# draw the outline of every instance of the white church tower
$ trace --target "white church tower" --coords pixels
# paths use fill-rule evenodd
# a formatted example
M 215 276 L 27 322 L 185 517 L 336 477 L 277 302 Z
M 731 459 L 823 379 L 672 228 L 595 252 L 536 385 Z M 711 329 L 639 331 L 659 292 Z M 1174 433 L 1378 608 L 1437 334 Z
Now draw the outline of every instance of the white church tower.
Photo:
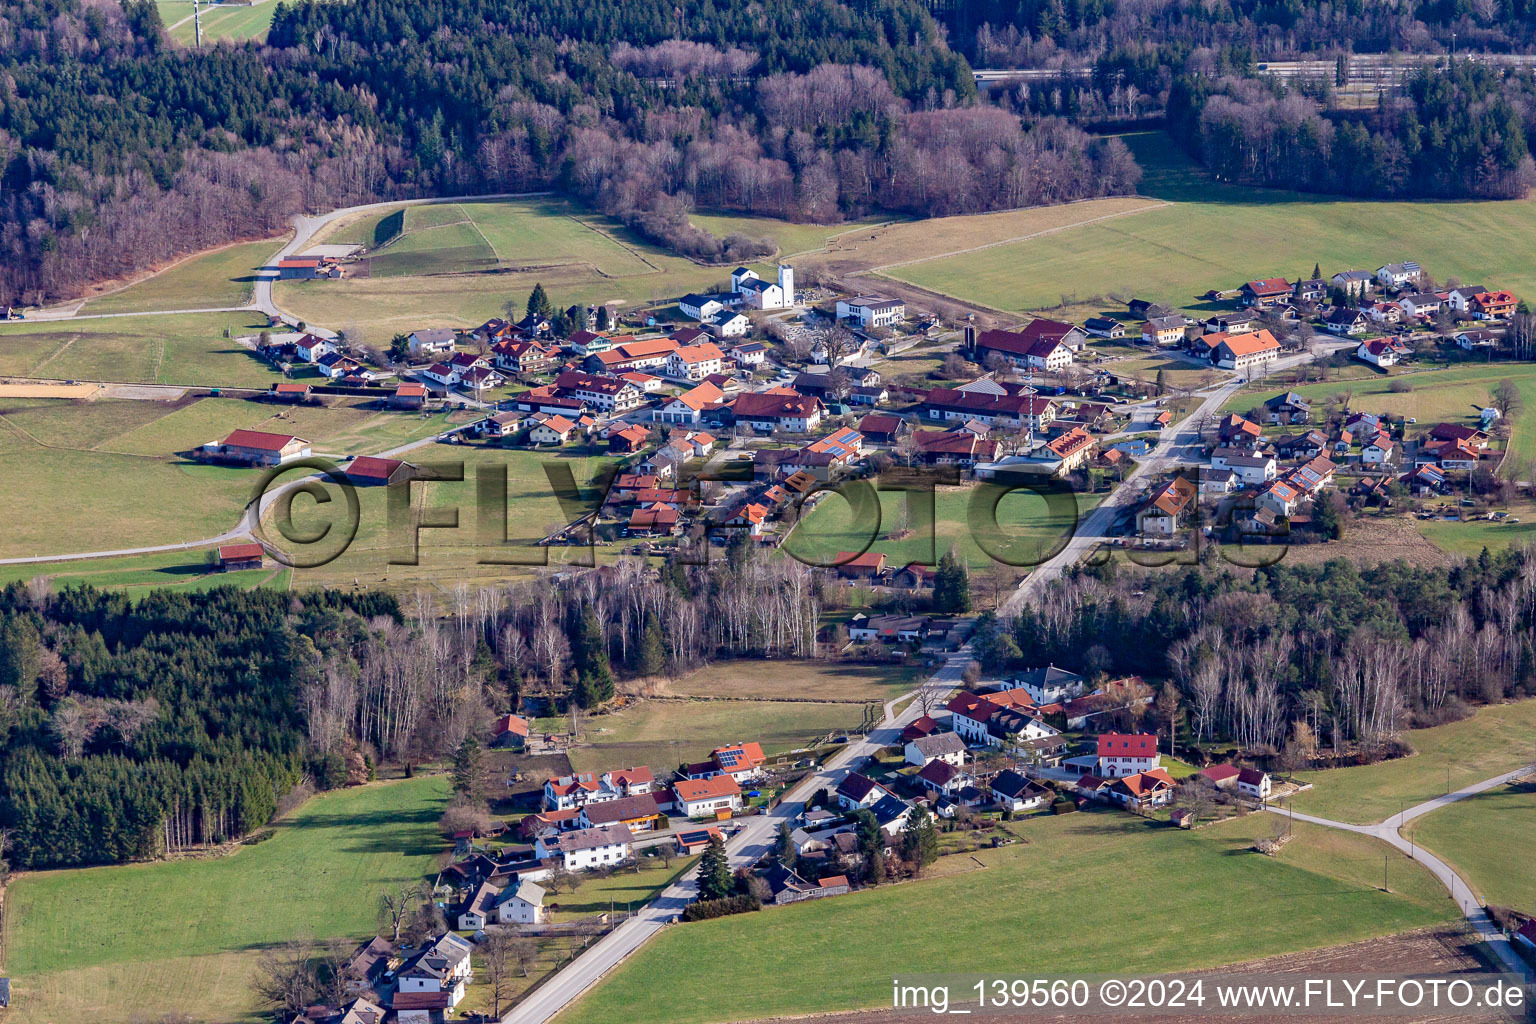
M 789 308 L 795 305 L 794 276 L 794 271 L 792 266 L 780 263 L 777 268 L 778 276 L 778 284 L 783 293 L 783 308 Z

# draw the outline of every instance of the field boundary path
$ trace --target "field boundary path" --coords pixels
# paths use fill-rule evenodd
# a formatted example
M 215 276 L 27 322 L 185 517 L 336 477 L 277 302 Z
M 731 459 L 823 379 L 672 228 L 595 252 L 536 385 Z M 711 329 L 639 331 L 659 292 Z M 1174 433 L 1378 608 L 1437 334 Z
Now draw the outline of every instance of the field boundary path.
M 922 714 L 919 700 L 912 699 L 898 715 L 895 706 L 929 689 L 943 695 L 960 684 L 964 666 L 972 659 L 969 643 L 947 657 L 942 666 L 920 686 L 885 703 L 883 721 L 867 735 L 849 744 L 787 793 L 779 805 L 766 813 L 738 819 L 742 827 L 725 841 L 732 868 L 750 866 L 773 846 L 779 823 L 792 822 L 818 788 L 835 789 L 848 772 L 860 766 L 880 748 L 897 740 L 903 728 Z M 677 920 L 685 906 L 697 896 L 697 880 L 691 870 L 641 910 L 571 962 L 501 1018 L 502 1024 L 543 1024 L 571 1004 L 652 937 Z
M 1476 935 L 1505 967 L 1526 983 L 1533 973 L 1497 927 L 1465 878 L 1434 854 L 1401 834 L 1402 828 L 1410 821 L 1464 799 L 1493 789 L 1536 769 L 1534 762 L 1419 804 L 1376 824 L 1352 824 L 1292 811 L 1285 807 L 1271 804 L 1266 809 L 1270 812 L 1317 825 L 1352 832 L 1381 840 L 1426 867 L 1446 889 Z

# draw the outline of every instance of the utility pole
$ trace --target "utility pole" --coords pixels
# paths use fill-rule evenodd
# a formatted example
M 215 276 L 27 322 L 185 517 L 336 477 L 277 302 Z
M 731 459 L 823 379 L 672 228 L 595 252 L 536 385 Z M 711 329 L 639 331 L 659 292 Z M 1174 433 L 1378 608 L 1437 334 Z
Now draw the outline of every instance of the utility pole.
M 1388 887 L 1388 866 L 1389 854 L 1384 852 L 1383 857 L 1383 892 L 1390 891 Z
M 194 10 L 195 45 L 200 48 L 202 40 L 201 24 L 200 17 L 200 0 L 193 0 Z

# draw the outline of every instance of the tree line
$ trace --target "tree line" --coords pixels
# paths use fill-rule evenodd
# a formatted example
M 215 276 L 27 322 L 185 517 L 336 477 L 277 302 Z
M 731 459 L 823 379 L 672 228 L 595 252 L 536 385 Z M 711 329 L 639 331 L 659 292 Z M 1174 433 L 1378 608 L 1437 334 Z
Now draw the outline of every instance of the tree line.
M 155 591 L 137 601 L 87 588 L 51 595 L 46 588 L 12 584 L 0 592 L 0 824 L 13 866 L 29 869 L 150 858 L 181 847 L 233 840 L 268 822 L 288 793 L 310 772 L 299 692 L 324 655 L 326 623 L 392 612 L 392 600 L 376 596 L 291 598 L 271 592 L 218 589 L 202 596 Z
M 294 212 L 425 194 L 554 188 L 582 197 L 651 238 L 700 259 L 732 261 L 766 256 L 772 244 L 745 236 L 715 238 L 686 219 L 692 206 L 828 221 L 882 208 L 923 215 L 974 211 L 1130 190 L 1137 175 L 1127 152 L 1063 124 L 1030 125 L 999 109 L 978 106 L 969 67 L 918 0 L 758 0 L 751 4 L 466 0 L 279 3 L 266 44 L 225 42 L 193 51 L 174 46 L 150 0 L 102 6 L 81 0 L 18 0 L 0 20 L 0 304 L 73 294 L 90 281 L 128 274 L 220 241 L 276 234 Z
M 1396 746 L 1404 730 L 1462 718 L 1471 706 L 1531 694 L 1536 676 L 1536 556 L 1512 549 L 1461 563 L 1448 570 L 1396 562 L 1363 568 L 1340 558 L 1315 567 L 1277 564 L 1240 577 L 1226 569 L 1192 566 L 1181 572 L 1117 572 L 1113 565 L 1077 571 L 1041 590 L 1037 604 L 1006 622 L 987 615 L 979 624 L 975 646 L 982 664 L 994 672 L 1052 663 L 1099 679 L 1135 675 L 1172 684 L 1157 706 L 1185 710 L 1193 738 L 1231 742 L 1256 754 L 1288 753 L 1304 764 L 1326 739 L 1334 756 L 1375 756 Z

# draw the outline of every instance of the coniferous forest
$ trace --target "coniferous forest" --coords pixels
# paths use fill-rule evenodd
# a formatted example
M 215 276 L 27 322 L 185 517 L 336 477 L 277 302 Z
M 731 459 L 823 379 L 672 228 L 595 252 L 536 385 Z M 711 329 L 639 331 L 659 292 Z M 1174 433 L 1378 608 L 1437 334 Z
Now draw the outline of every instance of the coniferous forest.
M 1134 189 L 1138 171 L 1125 149 L 1054 119 L 1024 121 L 997 108 L 977 105 L 970 71 L 918 0 L 704 3 L 459 0 L 279 4 L 267 45 L 222 43 L 195 50 L 172 45 L 151 0 L 20 0 L 0 15 L 0 303 L 41 300 L 229 239 L 277 233 L 291 214 L 381 198 L 555 187 L 582 198 L 658 241 L 699 257 L 738 259 L 762 248 L 751 239 L 718 240 L 692 228 L 685 215 L 691 204 L 820 221 L 881 207 L 925 216 L 1045 203 Z
M 87 588 L 51 595 L 15 583 L 0 592 L 0 829 L 6 833 L 7 860 L 18 869 L 106 863 L 157 856 L 170 849 L 238 838 L 266 822 L 311 766 L 301 696 L 333 655 L 366 629 L 362 615 L 395 615 L 395 600 L 373 594 L 344 598 L 318 593 L 299 598 L 273 592 L 220 588 L 203 595 L 155 591 L 134 604 L 126 596 Z

